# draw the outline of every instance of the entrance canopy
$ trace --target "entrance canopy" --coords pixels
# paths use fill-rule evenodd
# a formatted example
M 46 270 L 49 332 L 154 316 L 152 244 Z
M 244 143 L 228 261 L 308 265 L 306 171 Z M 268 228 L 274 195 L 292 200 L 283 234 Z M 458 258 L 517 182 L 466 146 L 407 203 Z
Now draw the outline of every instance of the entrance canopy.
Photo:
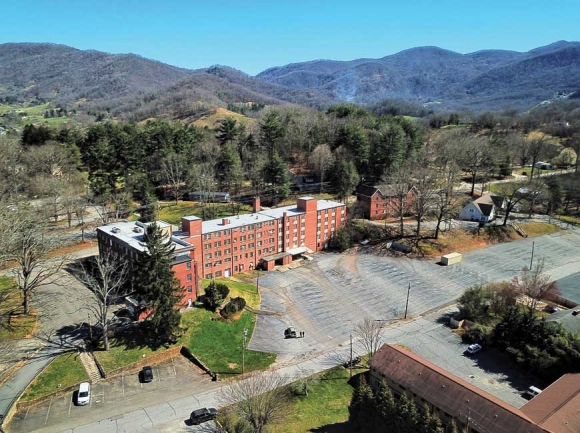
M 294 256 L 295 255 L 306 253 L 312 253 L 314 252 L 307 247 L 298 247 L 293 249 L 287 250 L 287 253 Z

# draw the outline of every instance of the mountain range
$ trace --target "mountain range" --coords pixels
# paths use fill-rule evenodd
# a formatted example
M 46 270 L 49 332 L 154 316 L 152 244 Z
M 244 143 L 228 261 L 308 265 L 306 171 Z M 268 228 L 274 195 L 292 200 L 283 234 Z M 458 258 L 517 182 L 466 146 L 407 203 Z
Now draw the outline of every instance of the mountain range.
M 404 99 L 442 110 L 461 109 L 481 110 L 510 108 L 527 109 L 552 98 L 557 94 L 572 94 L 580 89 L 580 42 L 559 41 L 527 52 L 487 50 L 463 54 L 435 47 L 414 48 L 378 59 L 358 59 L 350 61 L 318 60 L 270 68 L 253 77 L 227 66 L 217 66 L 196 70 L 181 68 L 131 54 L 112 54 L 91 50 L 81 50 L 57 44 L 9 43 L 0 45 L 0 97 L 10 96 L 23 100 L 34 98 L 63 105 L 72 104 L 113 108 L 119 113 L 141 113 L 138 118 L 181 107 L 201 102 L 210 106 L 225 106 L 231 103 L 252 101 L 263 104 L 278 104 L 291 103 L 320 108 L 342 101 L 366 104 L 388 99 Z

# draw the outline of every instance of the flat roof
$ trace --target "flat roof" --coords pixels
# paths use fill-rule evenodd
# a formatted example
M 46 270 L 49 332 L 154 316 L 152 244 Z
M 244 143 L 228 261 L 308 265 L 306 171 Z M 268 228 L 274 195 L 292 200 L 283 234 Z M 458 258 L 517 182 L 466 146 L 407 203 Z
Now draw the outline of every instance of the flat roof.
M 284 213 L 288 213 L 288 216 L 295 216 L 305 214 L 305 211 L 298 209 L 296 205 L 287 206 L 276 208 L 262 210 L 258 213 L 277 219 L 284 217 Z
M 99 226 L 96 230 L 100 231 L 111 237 L 115 238 L 122 243 L 138 251 L 145 252 L 147 249 L 144 244 L 144 236 L 145 226 L 151 223 L 146 224 L 138 222 L 117 222 L 104 226 Z M 185 241 L 174 236 L 172 236 L 171 241 L 174 247 L 174 252 L 177 252 L 191 248 L 193 246 Z M 164 228 L 172 226 L 165 222 L 161 222 L 160 227 Z
M 202 222 L 202 233 L 208 233 L 250 225 L 272 221 L 274 218 L 268 215 L 264 215 L 263 213 L 253 213 L 251 214 L 243 214 L 235 216 L 216 219 Z M 228 224 L 223 224 L 223 219 L 228 219 Z
M 346 206 L 342 203 L 336 202 L 329 200 L 318 200 L 317 203 L 317 209 L 318 211 L 333 208 L 342 207 Z

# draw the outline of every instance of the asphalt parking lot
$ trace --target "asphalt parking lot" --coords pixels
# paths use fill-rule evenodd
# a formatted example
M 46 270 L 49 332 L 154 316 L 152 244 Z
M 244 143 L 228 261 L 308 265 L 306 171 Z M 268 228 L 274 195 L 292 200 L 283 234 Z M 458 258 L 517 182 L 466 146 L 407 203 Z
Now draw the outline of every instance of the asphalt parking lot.
M 389 328 L 385 333 L 385 342 L 402 344 L 416 354 L 420 356 L 477 387 L 518 408 L 527 402 L 520 394 L 533 384 L 542 388 L 546 385 L 538 382 L 537 378 L 522 370 L 506 355 L 494 349 L 484 347 L 483 350 L 473 355 L 465 354 L 468 345 L 462 342 L 460 337 L 447 326 L 447 315 L 456 309 L 451 309 L 446 311 L 431 314 L 403 326 Z
M 453 303 L 467 287 L 495 281 L 510 280 L 529 264 L 533 242 L 535 263 L 544 259 L 546 270 L 555 280 L 577 272 L 580 261 L 580 234 L 576 231 L 562 231 L 550 235 L 491 246 L 465 253 L 462 263 L 447 267 L 436 264 L 436 260 L 425 260 L 367 254 L 339 254 L 327 253 L 317 254 L 314 260 L 287 272 L 270 272 L 260 279 L 262 298 L 261 309 L 275 314 L 259 315 L 249 349 L 278 353 L 278 361 L 283 362 L 297 356 L 312 355 L 347 342 L 355 324 L 366 316 L 379 320 L 390 321 L 404 316 L 409 283 L 411 287 L 407 315 L 412 318 Z M 293 326 L 305 332 L 305 338 L 283 339 L 284 329 Z
M 107 419 L 98 431 L 123 431 L 123 425 L 127 423 L 134 425 L 135 417 L 141 417 L 143 428 L 151 428 L 150 415 L 157 419 L 170 418 L 176 414 L 175 409 L 166 404 L 153 405 L 185 396 L 184 404 L 194 410 L 198 404 L 190 394 L 199 393 L 212 388 L 212 383 L 209 377 L 196 368 L 193 364 L 181 356 L 153 367 L 154 379 L 151 383 L 140 383 L 138 372 L 129 373 L 104 381 L 92 385 L 90 405 L 76 407 L 72 392 L 28 409 L 17 413 L 10 424 L 9 433 L 65 431 L 67 427 L 86 424 L 94 421 Z M 154 412 L 148 415 L 147 411 L 137 410 L 131 413 L 131 409 L 139 409 L 149 406 L 148 410 Z M 193 427 L 189 431 L 197 431 Z M 158 413 L 165 410 L 166 414 Z

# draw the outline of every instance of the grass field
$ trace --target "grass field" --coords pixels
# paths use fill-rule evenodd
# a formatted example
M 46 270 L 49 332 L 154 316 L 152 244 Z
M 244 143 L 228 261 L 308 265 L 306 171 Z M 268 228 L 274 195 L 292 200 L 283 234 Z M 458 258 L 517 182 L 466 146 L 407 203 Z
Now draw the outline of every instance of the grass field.
M 161 204 L 161 208 L 159 214 L 159 219 L 175 225 L 180 224 L 182 216 L 189 216 L 193 215 L 202 218 L 203 215 L 201 203 L 189 201 L 180 201 L 176 204 L 173 202 L 165 202 Z M 212 207 L 215 211 L 215 218 L 219 218 L 233 215 L 231 204 L 223 203 L 213 203 L 206 206 Z M 243 205 L 240 210 L 240 214 L 250 213 L 252 209 L 251 206 Z
M 245 310 L 238 320 L 229 323 L 220 319 L 218 314 L 202 309 L 195 309 L 182 314 L 182 324 L 188 327 L 188 337 L 183 343 L 214 372 L 218 373 L 222 378 L 241 373 L 243 332 L 248 329 L 248 342 L 251 337 L 255 324 L 255 315 Z M 264 369 L 274 362 L 276 358 L 275 354 L 245 350 L 245 372 Z
M 87 374 L 79 359 L 77 353 L 68 353 L 59 356 L 35 379 L 22 396 L 22 401 L 28 401 L 58 391 L 58 390 L 75 384 L 84 381 L 88 380 Z
M 103 368 L 107 372 L 109 372 L 136 362 L 151 355 L 164 352 L 166 350 L 163 346 L 155 350 L 154 350 L 147 345 L 145 341 L 140 342 L 138 338 L 132 339 L 129 345 L 122 339 L 118 340 L 113 338 L 109 341 L 111 346 L 109 352 L 101 351 L 95 351 L 94 353 Z
M 237 297 L 243 297 L 246 301 L 247 305 L 255 309 L 258 309 L 260 305 L 260 297 L 257 291 L 255 282 L 246 282 L 245 278 L 251 279 L 253 277 L 248 274 L 239 274 L 235 277 L 243 281 L 236 281 L 229 279 L 218 279 L 214 281 L 226 284 L 230 290 L 229 296 L 232 298 Z M 212 281 L 204 278 L 202 281 L 202 287 L 205 289 Z
M 23 338 L 30 335 L 33 331 L 37 321 L 37 314 L 24 315 L 22 307 L 22 298 L 20 293 L 13 278 L 4 276 L 0 276 L 0 296 L 7 296 L 0 306 L 0 312 L 4 313 L 9 312 L 14 312 L 9 321 L 9 327 L 0 326 L 0 340 Z

